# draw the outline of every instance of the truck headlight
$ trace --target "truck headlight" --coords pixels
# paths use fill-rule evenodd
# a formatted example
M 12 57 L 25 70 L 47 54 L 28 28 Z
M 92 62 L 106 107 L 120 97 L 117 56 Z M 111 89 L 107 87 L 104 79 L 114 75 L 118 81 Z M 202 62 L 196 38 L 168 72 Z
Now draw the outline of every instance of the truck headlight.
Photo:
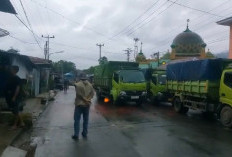
M 143 93 L 142 91 L 142 96 L 148 95 L 146 94 L 148 93 L 144 91 Z
M 121 95 L 123 96 L 127 94 L 126 93 L 125 91 L 121 91 L 120 94 Z

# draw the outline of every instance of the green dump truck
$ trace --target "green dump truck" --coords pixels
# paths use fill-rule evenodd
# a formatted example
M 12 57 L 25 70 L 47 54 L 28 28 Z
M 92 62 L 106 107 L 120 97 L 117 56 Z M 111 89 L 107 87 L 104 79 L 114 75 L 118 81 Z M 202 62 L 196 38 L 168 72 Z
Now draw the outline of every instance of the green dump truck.
M 179 63 L 171 64 L 167 66 L 167 90 L 172 93 L 173 99 L 173 104 L 176 111 L 180 113 L 187 113 L 189 108 L 194 109 L 198 109 L 207 112 L 217 113 L 218 117 L 223 125 L 227 127 L 232 127 L 232 65 L 232 60 L 224 59 L 205 59 L 207 60 L 188 61 Z
M 156 68 L 158 69 L 153 69 L 148 72 L 152 74 L 149 74 L 148 84 L 148 88 L 149 96 L 152 101 L 153 104 L 158 105 L 161 101 L 165 101 L 166 99 L 166 90 L 167 92 L 166 85 L 166 71 L 162 69 L 160 69 Z
M 97 95 L 98 99 L 106 98 L 110 99 L 113 103 L 117 104 L 121 104 L 128 101 L 132 101 L 139 105 L 139 104 L 143 103 L 146 99 L 147 92 L 146 91 L 146 83 L 145 78 L 142 72 L 138 68 L 139 64 L 132 62 L 110 61 L 96 67 L 95 69 L 94 76 L 94 87 L 96 90 Z

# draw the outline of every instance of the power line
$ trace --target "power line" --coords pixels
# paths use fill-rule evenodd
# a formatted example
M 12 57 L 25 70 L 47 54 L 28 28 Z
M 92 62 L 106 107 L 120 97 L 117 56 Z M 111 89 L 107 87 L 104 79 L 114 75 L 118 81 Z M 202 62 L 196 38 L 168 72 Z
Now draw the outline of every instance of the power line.
M 32 33 L 33 34 L 33 33 L 27 25 L 16 15 L 15 15 L 18 20 Z M 37 40 L 35 38 L 35 40 L 37 44 L 40 48 L 42 51 L 42 48 L 39 44 Z M 34 37 L 35 36 L 33 36 L 33 37 Z
M 155 1 L 149 8 L 148 8 L 141 14 L 136 18 L 128 25 L 120 31 L 111 37 L 111 39 L 119 35 L 125 31 L 126 30 L 138 20 L 142 17 L 156 5 L 159 1 L 160 0 Z
M 150 19 L 150 20 L 143 24 L 142 23 L 139 24 L 142 24 L 140 27 L 138 27 L 131 32 L 130 33 L 129 33 L 130 30 L 128 32 L 129 34 L 128 35 L 131 35 L 132 34 L 137 30 L 141 28 L 145 25 L 149 23 L 161 14 L 170 8 L 174 3 L 171 4 L 166 8 L 160 12 L 154 17 Z M 159 8 L 161 8 L 168 2 L 163 3 L 163 5 Z M 174 2 L 179 1 L 177 0 Z
M 223 38 L 210 41 L 208 44 L 213 44 L 213 43 L 225 41 L 229 39 L 228 37 L 224 38 Z
M 29 20 L 23 5 L 21 0 L 20 1 L 20 3 L 23 9 L 23 11 L 27 20 L 27 21 L 29 25 L 29 27 L 16 15 L 15 15 L 20 22 L 32 33 L 35 40 L 37 44 L 40 48 L 42 51 L 42 48 L 39 43 L 32 28 Z
M 162 43 L 164 43 L 162 47 L 164 47 L 167 43 L 171 42 L 169 41 L 171 38 L 175 38 L 173 36 L 175 35 L 173 34 L 174 35 L 169 35 L 169 37 L 166 37 L 163 41 L 162 39 Z M 213 11 L 214 10 L 227 3 L 231 1 L 232 0 L 228 0 L 220 4 L 208 11 L 209 12 Z M 179 28 L 181 27 L 179 26 L 177 26 L 177 27 L 166 33 L 168 33 L 169 34 L 173 32 Z M 202 14 L 199 16 L 193 19 L 194 20 L 196 20 L 200 18 L 205 15 L 207 13 L 203 13 L 203 15 Z M 225 11 L 225 9 L 220 12 L 220 13 Z M 202 26 L 209 24 L 207 23 L 203 25 Z M 227 11 L 230 7 L 226 9 Z M 197 23 L 198 24 L 201 22 Z M 192 29 L 195 30 L 197 29 Z M 209 20 L 208 18 L 207 20 Z M 153 47 L 152 49 L 154 49 Z
M 158 7 L 159 8 L 155 10 L 149 14 L 146 18 L 141 21 L 135 26 L 126 31 L 125 30 L 123 34 L 126 34 L 130 32 L 130 31 L 135 32 L 132 30 L 136 30 L 139 28 L 135 28 L 138 26 L 142 24 L 142 26 L 144 21 L 145 21 L 153 15 L 167 3 L 167 1 L 163 3 Z
M 38 44 L 40 48 L 41 48 L 41 47 L 38 40 L 37 39 L 32 27 L 32 26 L 28 17 L 26 11 L 22 2 L 22 0 L 19 0 L 22 8 L 27 21 L 29 25 L 31 31 L 34 37 L 34 38 Z
M 39 5 L 39 6 L 44 8 L 55 14 L 56 14 L 69 21 L 73 23 L 75 23 L 79 25 L 81 25 L 81 23 L 73 20 L 57 12 L 52 9 L 51 9 L 46 6 L 44 6 L 36 1 L 32 0 L 31 1 L 33 2 Z M 93 29 L 89 27 L 85 26 L 83 26 L 83 28 L 93 32 L 96 34 L 103 36 L 110 40 L 112 40 L 110 38 L 103 34 L 97 31 L 96 31 Z
M 28 42 L 13 36 L 10 34 L 8 36 L 23 43 L 28 44 L 36 44 L 38 43 L 34 43 Z
M 169 0 L 166 1 L 171 2 L 175 4 L 189 9 L 204 13 L 214 16 L 220 17 L 224 17 L 219 15 L 218 15 L 208 12 L 210 11 L 206 11 L 199 9 L 195 8 L 182 4 L 175 1 Z
M 93 48 L 92 50 L 90 49 L 80 48 L 75 46 L 69 45 L 62 43 L 56 42 L 52 41 L 54 42 L 49 42 L 56 45 L 64 46 L 76 49 L 78 49 L 82 50 L 80 49 L 84 50 L 95 51 Z

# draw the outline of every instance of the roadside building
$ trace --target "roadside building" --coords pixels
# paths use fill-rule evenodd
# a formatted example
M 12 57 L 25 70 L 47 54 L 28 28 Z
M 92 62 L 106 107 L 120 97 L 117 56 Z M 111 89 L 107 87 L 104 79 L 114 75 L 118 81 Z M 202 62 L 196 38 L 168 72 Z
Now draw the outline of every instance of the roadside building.
M 35 96 L 39 94 L 40 93 L 47 91 L 49 77 L 50 65 L 49 61 L 40 58 L 23 55 L 19 54 L 17 50 L 11 49 L 7 51 L 0 50 L 0 76 L 1 81 L 0 85 L 1 87 L 0 91 L 3 95 L 4 85 L 7 78 L 7 73 L 9 72 L 9 68 L 11 65 L 15 65 L 19 66 L 19 71 L 17 75 L 22 79 L 26 81 L 27 83 L 28 89 L 30 90 L 29 92 L 31 96 Z
M 171 60 L 167 59 L 157 59 L 159 58 L 153 59 L 147 59 L 143 52 L 142 47 L 142 42 L 141 45 L 140 51 L 136 57 L 136 62 L 140 63 L 139 64 L 139 68 L 144 69 L 148 69 L 150 68 L 155 69 L 162 65 L 168 64 L 167 63 Z
M 229 51 L 228 58 L 231 59 L 232 59 L 232 17 L 228 17 L 228 18 L 218 21 L 217 24 L 221 25 L 228 26 L 230 27 L 230 31 L 229 36 L 230 34 L 229 39 Z
M 33 82 L 32 86 L 33 92 L 35 96 L 41 93 L 45 92 L 49 89 L 48 85 L 49 86 L 50 71 L 51 65 L 50 61 L 40 58 L 37 57 L 27 56 L 34 65 L 35 68 L 33 68 L 32 75 Z

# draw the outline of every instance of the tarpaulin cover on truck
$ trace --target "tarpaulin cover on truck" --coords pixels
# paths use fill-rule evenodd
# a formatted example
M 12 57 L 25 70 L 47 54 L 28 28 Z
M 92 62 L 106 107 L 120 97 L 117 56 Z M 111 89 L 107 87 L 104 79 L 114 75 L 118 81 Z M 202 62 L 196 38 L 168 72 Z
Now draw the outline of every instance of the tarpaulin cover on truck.
M 107 89 L 110 89 L 112 86 L 112 81 L 113 73 L 120 70 L 137 69 L 138 67 L 138 63 L 132 62 L 128 62 L 114 61 L 110 61 L 102 65 L 96 66 L 94 74 L 94 85 L 95 87 L 99 87 Z
M 110 61 L 106 63 L 98 66 L 95 68 L 94 77 L 98 77 L 103 78 L 107 77 L 110 78 L 112 77 L 113 73 L 114 72 L 118 70 L 129 69 L 133 69 L 138 68 L 138 63 L 133 62 L 129 62 L 115 61 Z
M 222 72 L 229 63 L 232 63 L 232 60 L 224 59 L 204 59 L 206 60 L 202 60 L 190 61 L 182 62 L 171 64 L 167 66 L 167 78 L 168 80 L 185 81 L 202 81 L 206 80 L 213 81 L 220 80 Z

